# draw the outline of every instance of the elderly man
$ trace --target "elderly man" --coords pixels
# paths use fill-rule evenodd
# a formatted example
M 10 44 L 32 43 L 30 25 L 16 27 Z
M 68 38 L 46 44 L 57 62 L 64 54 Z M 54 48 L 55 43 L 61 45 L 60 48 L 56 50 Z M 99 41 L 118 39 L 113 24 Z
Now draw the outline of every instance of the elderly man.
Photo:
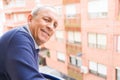
M 33 10 L 29 16 L 28 14 L 27 23 L 28 21 L 27 25 L 26 25 L 19 27 L 13 29 L 5 33 L 0 39 L 0 80 L 46 80 L 44 76 L 40 72 L 39 74 L 38 67 L 38 56 L 39 46 L 43 44 L 47 41 L 49 40 L 49 39 L 53 34 L 55 30 L 58 25 L 57 13 L 56 13 L 54 8 L 50 7 L 38 7 L 34 9 Z

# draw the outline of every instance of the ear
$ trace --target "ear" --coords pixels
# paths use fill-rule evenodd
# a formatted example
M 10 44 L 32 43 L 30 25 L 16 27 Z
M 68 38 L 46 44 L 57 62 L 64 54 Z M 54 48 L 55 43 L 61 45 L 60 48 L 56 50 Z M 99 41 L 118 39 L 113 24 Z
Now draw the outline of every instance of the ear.
M 32 21 L 32 16 L 33 15 L 29 14 L 27 19 L 28 23 Z

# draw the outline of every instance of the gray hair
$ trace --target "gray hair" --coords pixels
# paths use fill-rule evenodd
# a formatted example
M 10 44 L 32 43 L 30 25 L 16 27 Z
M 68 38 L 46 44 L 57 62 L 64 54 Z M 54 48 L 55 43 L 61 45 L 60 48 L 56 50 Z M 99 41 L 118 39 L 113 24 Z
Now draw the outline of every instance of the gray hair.
M 55 7 L 51 6 L 39 6 L 35 7 L 31 12 L 32 17 L 33 16 L 37 16 L 38 12 L 44 9 L 48 9 L 52 11 L 53 12 L 57 13 L 57 11 Z

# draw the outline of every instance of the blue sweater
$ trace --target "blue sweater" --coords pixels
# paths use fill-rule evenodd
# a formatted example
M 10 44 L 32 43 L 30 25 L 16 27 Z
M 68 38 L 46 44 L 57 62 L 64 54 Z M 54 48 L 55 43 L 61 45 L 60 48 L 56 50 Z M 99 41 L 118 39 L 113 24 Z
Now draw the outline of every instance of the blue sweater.
M 33 40 L 31 36 L 27 33 L 25 28 L 21 27 L 22 28 L 16 28 L 9 31 L 3 35 L 0 39 L 0 80 L 45 80 L 45 79 L 41 73 L 39 73 L 38 68 L 38 51 L 40 50 L 35 49 L 35 45 Z

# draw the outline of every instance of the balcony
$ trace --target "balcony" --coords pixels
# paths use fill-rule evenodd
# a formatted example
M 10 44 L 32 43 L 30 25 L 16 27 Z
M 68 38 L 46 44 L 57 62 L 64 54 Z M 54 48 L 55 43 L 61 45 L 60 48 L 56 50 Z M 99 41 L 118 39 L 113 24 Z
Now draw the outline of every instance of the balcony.
M 75 80 L 75 79 L 60 72 L 47 66 L 40 66 L 39 69 L 40 73 L 42 73 L 44 77 L 48 79 L 49 80 Z
M 67 30 L 68 30 L 72 29 L 73 31 L 72 27 L 73 28 L 76 30 L 74 31 L 79 30 L 80 32 L 81 23 L 80 14 L 76 14 L 78 15 L 69 16 L 65 15 L 64 23 L 66 31 Z
M 63 4 L 66 4 L 64 5 L 69 4 L 76 3 L 80 3 L 80 0 L 63 0 Z

